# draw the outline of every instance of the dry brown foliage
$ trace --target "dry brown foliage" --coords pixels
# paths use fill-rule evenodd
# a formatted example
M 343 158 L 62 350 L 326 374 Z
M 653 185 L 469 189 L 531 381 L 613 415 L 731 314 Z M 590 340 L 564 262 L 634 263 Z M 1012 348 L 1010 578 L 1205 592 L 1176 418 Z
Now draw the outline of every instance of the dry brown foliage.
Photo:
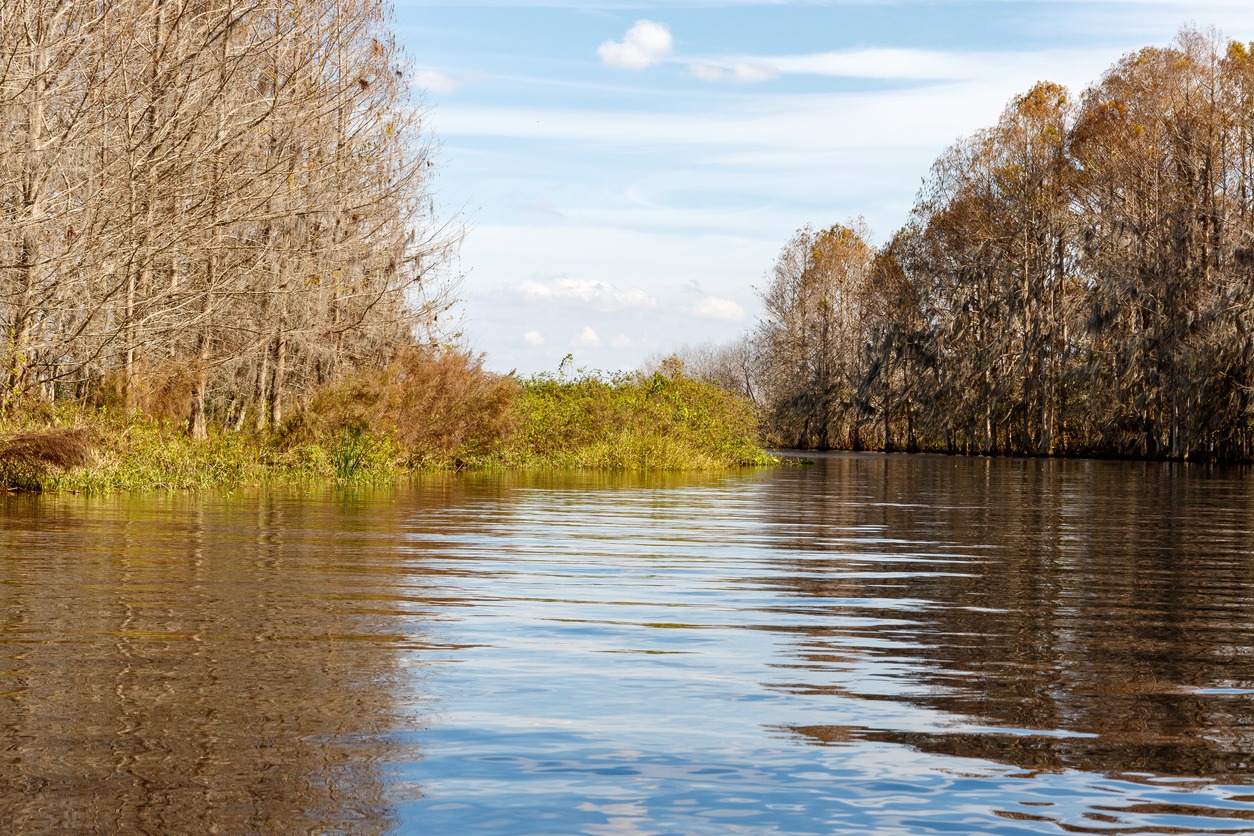
M 87 429 L 57 428 L 48 430 L 22 432 L 0 441 L 0 485 L 13 488 L 38 489 L 43 477 L 50 470 L 67 470 L 89 464 L 92 459 L 93 436 Z
M 314 394 L 301 423 L 316 434 L 338 433 L 348 430 L 360 430 L 379 435 L 389 435 L 413 457 L 424 459 L 457 459 L 481 453 L 512 432 L 512 409 L 518 385 L 514 378 L 484 371 L 481 357 L 464 351 L 413 348 L 405 351 L 384 368 L 365 368 Z
M 130 408 L 150 417 L 176 422 L 187 418 L 186 405 L 192 396 L 196 380 L 195 371 L 188 363 L 172 362 L 163 364 L 141 364 L 133 374 L 130 398 Z M 91 405 L 112 410 L 125 409 L 127 401 L 126 392 L 126 376 L 120 371 L 106 376 L 90 400 Z
M 437 220 L 429 191 L 433 162 L 420 100 L 407 57 L 395 37 L 394 4 L 375 0 L 336 0 L 330 26 L 327 4 L 283 0 L 77 3 L 66 0 L 0 0 L 0 356 L 0 375 L 14 394 L 77 400 L 100 381 L 108 383 L 102 396 L 152 415 L 188 422 L 189 434 L 201 440 L 211 424 L 275 428 L 298 396 L 343 368 L 387 363 L 397 342 L 413 334 L 431 334 L 451 300 L 445 264 L 460 239 L 460 227 Z M 182 364 L 190 379 L 153 375 L 162 364 Z

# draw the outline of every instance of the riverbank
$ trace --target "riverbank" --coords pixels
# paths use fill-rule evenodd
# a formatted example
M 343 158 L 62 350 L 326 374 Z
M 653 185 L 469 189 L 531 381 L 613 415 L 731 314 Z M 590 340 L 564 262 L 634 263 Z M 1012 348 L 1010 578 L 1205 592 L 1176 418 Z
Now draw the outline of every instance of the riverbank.
M 104 493 L 127 491 L 209 489 L 274 482 L 333 481 L 353 483 L 387 480 L 409 473 L 441 470 L 596 469 L 622 471 L 705 470 L 768 465 L 776 461 L 758 445 L 756 420 L 748 402 L 672 368 L 665 373 L 542 375 L 526 379 L 488 374 L 461 356 L 450 358 L 404 357 L 390 368 L 350 377 L 317 392 L 295 416 L 272 432 L 212 428 L 205 440 L 192 440 L 182 422 L 143 413 L 66 404 L 25 413 L 0 425 L 0 484 L 10 490 Z

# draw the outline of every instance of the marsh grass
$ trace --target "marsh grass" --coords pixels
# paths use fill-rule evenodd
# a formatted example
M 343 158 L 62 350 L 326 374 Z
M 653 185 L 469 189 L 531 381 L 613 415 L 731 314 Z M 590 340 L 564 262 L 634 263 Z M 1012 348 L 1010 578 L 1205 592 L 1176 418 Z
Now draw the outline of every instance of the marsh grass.
M 276 433 L 211 432 L 205 441 L 192 441 L 183 423 L 137 411 L 125 416 L 118 409 L 58 407 L 0 421 L 0 486 L 16 489 L 106 493 L 159 489 L 198 490 L 278 481 L 359 484 L 390 480 L 410 471 L 477 469 L 591 469 L 615 471 L 713 470 L 774 463 L 758 446 L 757 422 L 749 403 L 713 385 L 685 376 L 677 366 L 658 373 L 543 375 L 521 380 L 484 371 L 478 357 L 453 352 L 404 355 L 390 366 L 347 377 L 312 394 L 304 408 Z
M 344 431 L 340 438 L 333 442 L 330 448 L 330 459 L 336 481 L 343 483 L 356 483 L 376 481 L 396 475 L 400 469 L 398 463 L 398 450 L 394 441 L 389 437 L 380 438 L 372 435 L 359 426 Z
M 192 442 L 180 425 L 136 412 L 124 420 L 94 415 L 96 436 L 101 440 L 90 465 L 51 476 L 42 486 L 45 490 L 97 493 L 159 489 L 201 489 L 259 482 L 274 474 L 292 474 L 302 469 L 299 456 L 282 455 L 270 444 L 250 436 L 214 433 L 204 442 Z
M 546 467 L 621 470 L 695 470 L 771 464 L 774 460 L 757 446 L 757 423 L 749 403 L 713 385 L 686 376 L 674 366 L 665 372 L 606 375 L 583 373 L 571 379 L 545 374 L 523 381 L 514 405 L 516 431 L 500 443 L 489 466 L 524 468 Z

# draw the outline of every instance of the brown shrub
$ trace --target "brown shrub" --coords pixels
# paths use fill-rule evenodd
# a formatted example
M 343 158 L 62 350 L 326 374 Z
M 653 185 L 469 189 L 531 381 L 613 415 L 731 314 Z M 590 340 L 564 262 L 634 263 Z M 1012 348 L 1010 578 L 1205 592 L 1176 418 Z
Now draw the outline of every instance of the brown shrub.
M 37 489 L 50 470 L 67 470 L 89 464 L 92 458 L 93 436 L 85 429 L 57 428 L 48 430 L 21 432 L 0 441 L 0 483 L 7 487 Z
M 144 364 L 137 367 L 134 372 L 130 402 L 131 408 L 151 417 L 176 422 L 187 418 L 195 385 L 195 370 L 185 363 L 169 362 L 158 364 Z M 126 382 L 124 373 L 120 371 L 109 374 L 104 378 L 89 401 L 93 406 L 102 407 L 112 412 L 123 409 L 126 404 Z
M 5 398 L 0 406 L 0 411 L 9 426 L 19 426 L 37 424 L 47 424 L 55 421 L 57 411 L 54 404 L 29 392 L 24 392 L 15 397 Z
M 480 454 L 512 431 L 511 409 L 517 389 L 515 378 L 487 372 L 482 368 L 482 357 L 462 351 L 409 348 L 384 368 L 364 368 L 318 391 L 311 400 L 301 421 L 317 435 L 356 429 L 393 437 L 412 457 L 423 459 L 458 459 Z

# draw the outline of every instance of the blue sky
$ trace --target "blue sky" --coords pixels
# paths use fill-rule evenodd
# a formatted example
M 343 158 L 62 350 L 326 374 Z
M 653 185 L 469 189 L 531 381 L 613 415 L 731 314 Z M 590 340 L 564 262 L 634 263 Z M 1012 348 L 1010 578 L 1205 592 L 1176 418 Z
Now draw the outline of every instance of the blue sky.
M 1217 26 L 1229 38 L 1254 41 L 1254 0 L 1199 2 L 824 2 L 692 0 L 672 3 L 397 0 L 397 24 L 428 107 L 426 123 L 438 148 L 435 193 L 442 215 L 465 224 L 468 232 L 454 269 L 462 276 L 458 313 L 466 341 L 497 371 L 553 371 L 569 352 L 581 367 L 628 370 L 679 345 L 728 340 L 751 327 L 759 308 L 756 289 L 791 233 L 804 224 L 825 226 L 863 216 L 880 242 L 902 224 L 931 162 L 954 140 L 994 123 L 1007 100 L 1045 78 L 1080 92 L 1123 54 L 1144 45 L 1166 45 L 1182 25 Z

